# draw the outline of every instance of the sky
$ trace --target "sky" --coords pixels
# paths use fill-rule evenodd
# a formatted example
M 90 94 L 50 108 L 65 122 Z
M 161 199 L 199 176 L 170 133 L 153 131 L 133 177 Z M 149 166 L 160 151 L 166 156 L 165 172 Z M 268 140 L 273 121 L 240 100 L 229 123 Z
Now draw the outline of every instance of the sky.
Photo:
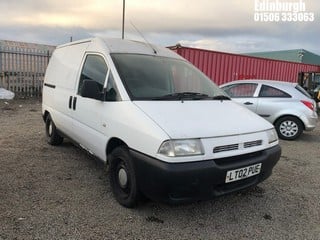
M 183 46 L 207 49 L 225 52 L 239 53 L 269 51 L 293 49 L 305 49 L 320 55 L 320 0 L 125 0 L 125 38 L 153 43 L 164 46 L 172 46 L 178 43 Z M 0 39 L 53 45 L 57 45 L 69 42 L 71 37 L 75 40 L 91 37 L 121 38 L 123 0 L 0 0 Z M 306 17 L 307 21 L 270 21 L 278 14 L 293 15 L 293 9 L 285 8 L 291 3 L 303 4 L 304 8 L 300 8 L 296 13 Z M 260 16 L 263 6 L 276 1 L 284 4 L 281 12 L 275 10 L 268 12 L 267 21 L 261 21 Z M 313 14 L 313 22 L 309 17 Z

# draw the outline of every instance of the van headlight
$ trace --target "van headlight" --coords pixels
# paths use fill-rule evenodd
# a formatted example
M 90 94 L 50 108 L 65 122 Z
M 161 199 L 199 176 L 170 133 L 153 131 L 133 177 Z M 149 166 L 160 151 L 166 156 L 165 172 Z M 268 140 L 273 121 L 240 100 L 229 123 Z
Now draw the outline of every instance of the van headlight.
M 267 130 L 268 142 L 270 144 L 275 142 L 278 141 L 278 136 L 276 131 L 273 127 L 273 129 Z
M 184 140 L 168 140 L 162 143 L 158 151 L 158 153 L 164 155 L 168 157 L 177 157 L 188 156 L 203 155 L 204 153 L 203 147 L 201 142 L 200 139 L 188 139 Z

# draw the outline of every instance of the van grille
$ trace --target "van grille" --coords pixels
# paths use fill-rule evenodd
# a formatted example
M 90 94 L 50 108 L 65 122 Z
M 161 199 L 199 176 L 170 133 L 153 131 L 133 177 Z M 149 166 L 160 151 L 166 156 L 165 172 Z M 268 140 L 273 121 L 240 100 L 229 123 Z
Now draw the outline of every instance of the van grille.
M 229 151 L 237 150 L 241 147 L 239 146 L 243 146 L 243 148 L 249 148 L 262 145 L 262 140 L 256 140 L 254 141 L 246 142 L 242 144 L 233 144 L 218 146 L 214 147 L 213 152 L 214 153 L 224 152 Z
M 239 144 L 230 144 L 232 145 L 228 145 L 218 146 L 213 149 L 213 153 L 217 153 L 227 151 L 238 150 L 239 148 Z
M 248 148 L 262 145 L 262 140 L 255 140 L 257 141 L 245 142 L 244 144 L 244 148 Z

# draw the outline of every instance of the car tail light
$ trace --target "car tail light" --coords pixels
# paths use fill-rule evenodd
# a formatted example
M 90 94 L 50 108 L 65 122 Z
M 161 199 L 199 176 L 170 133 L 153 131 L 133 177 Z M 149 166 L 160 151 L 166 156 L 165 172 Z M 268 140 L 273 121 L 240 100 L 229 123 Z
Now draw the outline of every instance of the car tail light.
M 314 104 L 312 102 L 308 101 L 301 100 L 301 102 L 311 110 L 314 111 Z

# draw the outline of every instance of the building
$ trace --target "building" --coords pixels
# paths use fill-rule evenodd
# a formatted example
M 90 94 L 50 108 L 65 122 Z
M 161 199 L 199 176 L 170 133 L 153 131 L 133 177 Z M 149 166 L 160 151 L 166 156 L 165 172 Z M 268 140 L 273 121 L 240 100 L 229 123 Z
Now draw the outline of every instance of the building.
M 274 51 L 267 52 L 263 52 L 247 53 L 243 54 L 246 55 L 255 57 L 259 57 L 277 60 L 281 60 L 300 63 L 311 64 L 316 65 L 320 65 L 320 56 L 306 50 L 302 49 L 296 49 L 292 50 Z
M 55 46 L 21 42 L 2 40 L 0 40 L 0 87 L 7 89 L 16 93 L 16 95 L 29 96 L 37 96 L 41 95 L 43 82 L 46 69 L 49 59 L 55 47 Z

